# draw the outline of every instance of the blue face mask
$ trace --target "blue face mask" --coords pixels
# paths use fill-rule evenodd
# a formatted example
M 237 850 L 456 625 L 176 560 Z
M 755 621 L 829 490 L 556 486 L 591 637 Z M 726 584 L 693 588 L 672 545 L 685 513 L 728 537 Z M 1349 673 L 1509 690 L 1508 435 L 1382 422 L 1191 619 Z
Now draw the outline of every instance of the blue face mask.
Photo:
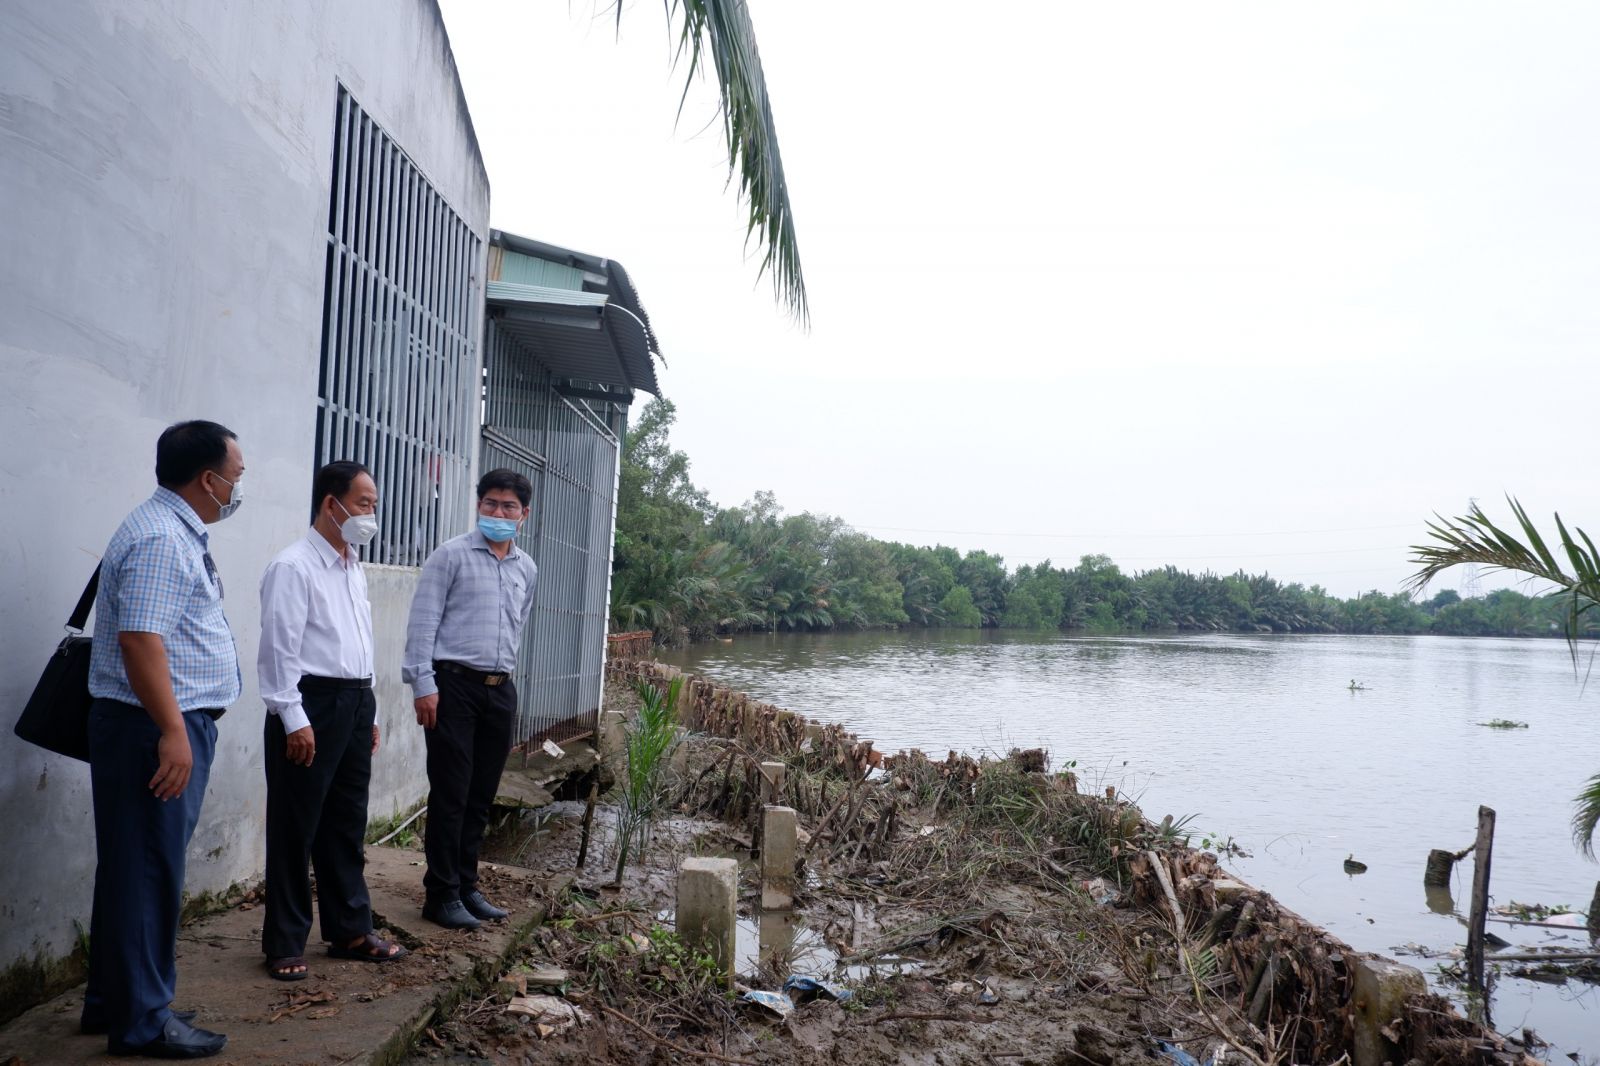
M 478 516 L 478 528 L 481 534 L 489 541 L 498 543 L 512 540 L 516 535 L 518 524 L 515 520 L 503 518 L 484 516 Z

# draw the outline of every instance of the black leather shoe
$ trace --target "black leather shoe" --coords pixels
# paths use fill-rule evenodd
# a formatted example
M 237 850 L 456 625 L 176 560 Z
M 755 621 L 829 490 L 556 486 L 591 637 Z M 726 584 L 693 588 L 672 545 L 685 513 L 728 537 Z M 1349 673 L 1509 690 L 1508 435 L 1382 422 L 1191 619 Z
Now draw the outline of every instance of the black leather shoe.
M 509 917 L 509 912 L 492 904 L 482 895 L 481 891 L 474 890 L 461 896 L 461 902 L 474 917 L 483 921 L 501 921 Z
M 109 1031 L 109 1023 L 98 1013 L 92 1015 L 85 1013 L 80 1020 L 80 1033 L 84 1035 L 106 1035 Z M 172 1016 L 182 1021 L 191 1024 L 197 1016 L 197 1012 L 192 1010 L 172 1010 Z
M 480 923 L 460 900 L 451 900 L 440 903 L 427 902 L 423 908 L 423 918 L 446 928 L 459 929 L 477 929 Z
M 128 1045 L 112 1042 L 108 1050 L 113 1054 L 180 1059 L 209 1057 L 222 1051 L 228 1041 L 225 1035 L 194 1027 L 175 1016 L 167 1020 L 158 1038 L 142 1045 Z

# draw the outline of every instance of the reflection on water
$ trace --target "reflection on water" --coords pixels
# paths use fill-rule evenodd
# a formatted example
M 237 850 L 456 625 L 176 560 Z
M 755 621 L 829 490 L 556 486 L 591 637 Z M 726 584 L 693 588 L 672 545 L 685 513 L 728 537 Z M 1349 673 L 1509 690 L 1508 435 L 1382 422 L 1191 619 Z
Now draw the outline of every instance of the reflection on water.
M 1251 854 L 1225 864 L 1359 949 L 1388 953 L 1408 942 L 1448 951 L 1464 936 L 1451 906 L 1424 890 L 1421 874 L 1430 848 L 1458 851 L 1472 842 L 1480 803 L 1498 811 L 1492 889 L 1495 902 L 1587 905 L 1600 869 L 1577 854 L 1567 833 L 1572 799 L 1600 767 L 1600 693 L 1580 685 L 1561 641 L 1393 637 L 1230 635 L 1101 638 L 925 631 L 921 632 L 743 637 L 662 657 L 809 716 L 844 723 L 885 750 L 1002 752 L 1014 746 L 1049 748 L 1058 768 L 1073 760 L 1085 791 L 1116 786 L 1139 800 L 1150 817 L 1194 815 L 1195 843 L 1231 836 Z M 1507 979 L 1497 988 L 1495 1017 L 1503 1029 L 1529 1025 L 1562 1049 L 1600 1055 L 1600 997 L 1585 985 L 1556 988 Z M 1476 724 L 1498 717 L 1528 722 L 1527 730 L 1491 730 Z M 1464 897 L 1472 870 L 1470 859 L 1456 866 L 1456 894 Z M 1353 853 L 1369 870 L 1350 876 L 1343 864 Z M 1512 940 L 1532 946 L 1541 940 L 1521 929 Z
M 1427 907 L 1433 913 L 1452 916 L 1457 914 L 1454 898 L 1449 888 L 1442 886 L 1425 886 L 1424 890 Z

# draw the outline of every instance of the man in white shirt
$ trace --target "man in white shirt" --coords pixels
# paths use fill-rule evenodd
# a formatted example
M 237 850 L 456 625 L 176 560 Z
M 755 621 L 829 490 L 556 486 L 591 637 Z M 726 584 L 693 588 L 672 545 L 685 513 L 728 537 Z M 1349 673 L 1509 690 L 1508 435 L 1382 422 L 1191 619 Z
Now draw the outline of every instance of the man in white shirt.
M 302 981 L 309 971 L 303 954 L 311 926 L 312 899 L 307 864 L 315 866 L 321 933 L 332 957 L 384 963 L 406 954 L 405 949 L 374 935 L 363 861 L 371 762 L 380 742 L 374 694 L 372 622 L 366 582 L 357 551 L 377 534 L 377 487 L 361 464 L 340 461 L 323 466 L 314 476 L 312 524 L 305 537 L 283 550 L 266 569 L 260 587 L 262 632 L 258 660 L 259 686 L 267 707 L 264 760 L 267 783 L 266 900 L 262 939 L 269 975 L 280 981 Z

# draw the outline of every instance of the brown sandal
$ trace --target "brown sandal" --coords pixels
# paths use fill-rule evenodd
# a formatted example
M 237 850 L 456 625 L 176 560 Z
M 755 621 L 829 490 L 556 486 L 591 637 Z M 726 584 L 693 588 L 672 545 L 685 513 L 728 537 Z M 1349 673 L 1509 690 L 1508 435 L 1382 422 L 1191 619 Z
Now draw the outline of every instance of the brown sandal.
M 308 975 L 308 966 L 303 956 L 269 959 L 265 963 L 270 977 L 279 981 L 291 982 L 305 980 Z
M 384 940 L 371 931 L 364 935 L 361 942 L 353 946 L 346 946 L 340 943 L 330 944 L 328 953 L 330 957 L 377 963 L 387 962 L 401 958 L 409 953 L 407 949 L 398 944 Z

